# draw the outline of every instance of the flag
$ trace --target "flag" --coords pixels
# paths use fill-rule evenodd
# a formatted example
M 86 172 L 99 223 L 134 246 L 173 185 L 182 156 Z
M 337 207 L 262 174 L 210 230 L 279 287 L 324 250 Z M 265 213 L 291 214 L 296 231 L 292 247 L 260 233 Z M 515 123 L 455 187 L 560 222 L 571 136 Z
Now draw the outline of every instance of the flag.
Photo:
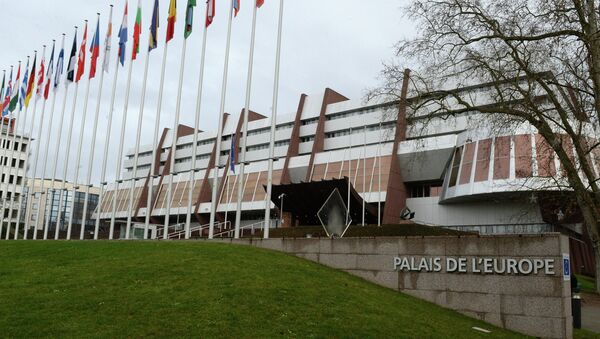
M 19 110 L 22 110 L 25 103 L 25 98 L 27 95 L 27 85 L 29 82 L 29 59 L 27 59 L 27 64 L 25 67 L 25 72 L 23 75 L 23 80 L 21 83 L 21 87 L 19 90 L 18 98 L 19 104 Z
M 5 78 L 6 74 L 4 70 L 3 73 L 3 78 L 0 92 L 0 96 L 4 93 L 5 85 Z M 1 113 L 4 109 L 4 102 L 3 98 L 4 97 L 0 98 L 0 111 Z
M 94 78 L 96 74 L 97 60 L 99 56 L 99 18 L 98 18 L 96 31 L 93 38 L 90 46 L 91 60 L 89 76 L 90 79 Z M 85 34 L 84 36 L 84 41 L 85 39 Z
M 10 102 L 8 109 L 11 113 L 12 112 L 16 109 L 16 106 L 19 102 L 19 88 L 20 70 L 21 66 L 19 63 L 19 65 L 16 77 L 14 83 L 14 88 L 11 88 L 11 93 L 9 94 L 13 97 L 11 97 Z
M 193 9 L 196 5 L 196 0 L 188 0 L 186 11 L 185 26 L 184 37 L 187 38 L 191 35 L 193 28 Z
M 170 0 L 170 3 L 168 13 L 168 20 L 166 36 L 166 42 L 168 42 L 173 38 L 174 34 L 174 29 L 176 18 L 176 0 Z
M 213 21 L 215 14 L 215 0 L 207 0 L 206 16 L 205 27 L 209 27 L 210 25 Z
M 37 87 L 36 92 L 36 100 L 42 97 L 44 90 L 44 86 L 45 66 L 45 57 L 43 54 L 42 59 L 38 73 Z
M 127 27 L 128 5 L 126 1 L 123 19 L 118 35 L 119 39 L 119 52 L 118 50 L 119 62 L 120 62 L 122 66 L 124 66 L 125 58 L 126 47 L 127 37 L 127 31 L 128 33 Z
M 59 53 L 59 54 L 56 67 L 56 72 L 54 76 L 54 88 L 56 88 L 60 83 L 60 76 L 61 78 L 63 72 L 64 56 L 64 37 L 61 49 Z
M 79 82 L 84 73 L 85 63 L 86 48 L 87 40 L 87 21 L 86 23 L 82 42 L 80 46 L 78 57 L 77 71 L 76 75 L 75 82 Z
M 132 60 L 135 60 L 139 51 L 140 42 L 141 26 L 141 7 L 140 0 L 138 0 L 138 4 L 136 16 L 136 20 L 134 26 L 133 42 L 132 51 Z
M 159 25 L 159 4 L 158 0 L 155 0 L 153 12 L 151 26 L 150 24 L 149 45 L 149 52 L 157 47 L 157 36 Z
M 104 57 L 103 62 L 103 69 L 106 73 L 107 72 L 109 71 L 110 59 L 111 43 L 112 37 L 112 7 L 111 7 L 107 32 L 105 39 Z
M 256 5 L 259 9 L 264 3 L 264 0 L 256 0 Z
M 240 0 L 233 0 L 234 17 L 236 17 L 240 9 Z
M 51 57 L 48 65 L 47 80 L 43 95 L 44 95 L 44 99 L 47 100 L 48 98 L 49 91 L 51 82 L 52 82 L 53 69 L 55 46 L 54 42 L 53 45 L 53 49 L 52 47 Z
M 23 89 L 26 82 L 27 82 L 26 93 L 24 103 L 25 103 L 25 107 L 28 107 L 33 91 L 33 87 L 35 86 L 35 76 L 36 62 L 37 56 L 35 56 L 33 66 L 30 73 L 28 81 L 27 80 L 27 69 L 24 77 L 23 84 L 22 89 Z M 22 91 L 21 95 L 23 95 L 23 90 Z M 22 107 L 22 102 L 21 104 Z M 21 100 L 22 101 L 22 97 Z
M 74 81 L 75 77 L 75 65 L 76 61 L 77 41 L 77 32 L 75 32 L 74 38 L 70 55 L 67 70 L 67 84 Z M 57 84 L 56 79 L 55 80 L 55 84 Z
M 7 115 L 8 115 L 10 103 L 10 99 L 12 90 L 12 75 L 13 71 L 11 66 L 11 71 L 3 100 L 2 108 L 3 106 L 2 115 L 3 117 Z
M 235 166 L 236 156 L 235 147 L 236 137 L 234 132 L 231 137 L 230 159 L 230 169 L 234 174 L 235 172 Z

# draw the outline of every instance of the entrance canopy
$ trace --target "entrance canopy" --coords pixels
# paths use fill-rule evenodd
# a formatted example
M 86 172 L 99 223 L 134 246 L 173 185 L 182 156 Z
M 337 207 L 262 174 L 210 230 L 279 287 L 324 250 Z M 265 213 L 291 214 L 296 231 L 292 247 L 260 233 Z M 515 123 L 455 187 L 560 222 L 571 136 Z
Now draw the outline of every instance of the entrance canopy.
M 277 185 L 273 185 L 272 189 L 271 200 L 277 207 L 280 211 L 283 200 L 283 213 L 292 213 L 292 220 L 298 220 L 300 225 L 321 225 L 317 213 L 332 192 L 337 189 L 344 200 L 344 204 L 347 204 L 348 196 L 348 180 L 345 176 L 343 179 L 337 179 L 297 183 Z M 362 220 L 362 208 L 363 200 L 359 194 L 351 186 L 350 191 L 350 214 L 353 224 L 360 224 Z M 366 204 L 365 209 L 365 224 L 377 224 L 377 208 Z

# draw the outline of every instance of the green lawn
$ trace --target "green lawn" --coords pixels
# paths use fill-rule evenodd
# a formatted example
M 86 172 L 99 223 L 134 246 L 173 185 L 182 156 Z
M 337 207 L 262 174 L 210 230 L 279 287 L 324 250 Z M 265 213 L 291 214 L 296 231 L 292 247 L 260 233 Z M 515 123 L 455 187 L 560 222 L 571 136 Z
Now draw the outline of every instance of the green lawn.
M 0 246 L 0 329 L 2 337 L 249 337 L 343 337 L 366 338 L 404 337 L 507 338 L 520 336 L 459 314 L 370 283 L 342 272 L 284 254 L 249 247 L 193 242 L 83 242 L 1 241 Z M 473 325 L 492 330 L 491 335 L 473 331 Z
M 577 275 L 577 280 L 581 287 L 581 291 L 587 293 L 591 293 L 596 294 L 597 292 L 595 286 L 595 279 L 591 277 L 581 275 Z

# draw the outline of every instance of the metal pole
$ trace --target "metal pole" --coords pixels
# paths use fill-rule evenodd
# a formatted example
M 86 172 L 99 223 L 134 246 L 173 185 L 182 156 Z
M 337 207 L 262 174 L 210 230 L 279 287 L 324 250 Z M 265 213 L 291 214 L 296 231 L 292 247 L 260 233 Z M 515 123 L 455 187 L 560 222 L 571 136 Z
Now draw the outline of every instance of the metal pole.
M 366 205 L 365 207 L 366 191 L 366 126 L 364 126 L 363 131 L 363 189 L 362 210 L 362 225 L 364 228 L 365 224 L 365 211 Z
M 193 194 L 195 184 L 196 162 L 197 161 L 196 157 L 198 138 L 198 133 L 200 122 L 200 112 L 202 100 L 205 57 L 206 51 L 206 41 L 208 26 L 204 25 L 200 65 L 200 73 L 198 83 L 198 91 L 197 96 L 195 118 L 193 142 L 192 160 L 189 178 L 188 204 L 187 209 L 185 231 L 185 238 L 189 240 L 190 236 L 191 215 Z
M 270 139 L 269 148 L 268 171 L 266 200 L 265 203 L 265 223 L 263 232 L 263 236 L 265 239 L 269 238 L 270 218 L 273 171 L 274 153 L 274 149 L 278 103 L 280 72 L 281 41 L 282 35 L 283 14 L 284 8 L 284 0 L 281 0 L 280 3 L 278 29 L 275 70 L 275 74 L 273 94 L 272 114 L 271 119 Z
M 378 227 L 382 226 L 381 225 L 381 148 L 382 130 L 381 132 L 382 125 L 380 121 L 379 126 L 379 131 L 378 152 L 378 160 L 377 158 L 378 166 Z
M 245 104 L 243 116 L 243 124 L 242 129 L 243 131 L 240 142 L 242 151 L 241 150 L 240 163 L 240 177 L 244 179 L 246 156 L 247 133 L 248 123 L 249 107 L 251 94 L 251 90 L 253 70 L 254 49 L 255 41 L 256 22 L 257 6 L 254 4 L 253 9 L 252 25 L 251 34 L 251 40 L 249 56 L 248 67 Z M 242 202 L 244 190 L 244 183 L 241 179 L 238 183 L 238 188 L 235 223 L 234 238 L 239 238 L 240 230 L 242 206 Z
M 7 145 L 9 137 L 10 129 L 10 117 L 8 117 L 5 132 L 2 137 L 2 153 L 5 157 L 7 150 Z M 2 205 L 0 211 L 0 240 L 2 234 L 4 223 L 4 210 L 5 206 L 6 196 L 3 196 L 1 200 L 2 200 Z M 12 81 L 13 65 L 11 65 L 11 71 L 9 81 L 9 85 L 12 84 Z M 12 85 L 11 86 L 11 93 L 9 93 L 9 99 L 12 94 Z M 4 117 L 2 117 L 2 124 L 4 124 Z M 18 79 L 14 79 L 17 81 L 14 81 L 18 83 Z M 20 66 L 20 60 L 19 63 Z
M 349 142 L 348 146 L 349 160 L 348 172 L 347 201 L 347 206 L 346 227 L 350 221 L 351 223 L 350 216 L 350 211 L 351 183 L 351 179 L 352 157 L 352 153 L 351 155 L 352 147 L 352 129 L 350 126 L 349 131 Z
M 230 3 L 230 7 L 228 23 L 225 57 L 223 77 L 221 99 L 219 115 L 219 120 L 217 132 L 216 144 L 215 163 L 213 169 L 213 175 L 214 177 L 212 190 L 211 209 L 209 228 L 209 239 L 212 239 L 214 234 L 214 225 L 218 203 L 217 198 L 217 193 L 219 181 L 219 172 L 221 144 L 223 124 L 223 118 L 224 114 L 226 97 L 227 81 L 231 35 L 231 31 L 233 11 L 233 0 Z
M 180 67 L 179 82 L 177 98 L 175 117 L 172 132 L 171 154 L 170 163 L 170 171 L 167 189 L 167 204 L 164 225 L 165 232 L 163 232 L 163 239 L 167 239 L 168 235 L 168 229 L 170 216 L 170 212 L 172 204 L 172 185 L 175 178 L 175 161 L 176 153 L 177 135 L 180 116 L 183 81 L 185 65 L 185 61 L 187 38 L 183 41 Z M 195 153 L 191 155 L 195 158 Z M 176 214 L 179 215 L 179 210 Z

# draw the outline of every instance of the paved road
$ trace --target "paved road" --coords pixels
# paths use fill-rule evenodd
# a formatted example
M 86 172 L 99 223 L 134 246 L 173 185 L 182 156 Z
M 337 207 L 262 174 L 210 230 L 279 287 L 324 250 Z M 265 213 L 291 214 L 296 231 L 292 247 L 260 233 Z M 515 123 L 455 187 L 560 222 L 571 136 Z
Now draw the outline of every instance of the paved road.
M 599 333 L 600 333 L 600 296 L 596 295 L 586 294 L 581 295 L 583 299 L 582 306 L 582 327 L 585 329 Z

